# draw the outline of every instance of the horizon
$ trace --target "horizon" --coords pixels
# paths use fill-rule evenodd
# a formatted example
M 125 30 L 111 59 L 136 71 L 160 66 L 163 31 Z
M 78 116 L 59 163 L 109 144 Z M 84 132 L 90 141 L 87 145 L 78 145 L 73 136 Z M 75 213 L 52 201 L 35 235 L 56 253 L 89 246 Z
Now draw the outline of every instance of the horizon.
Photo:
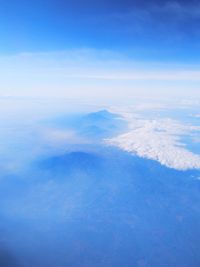
M 40 96 L 65 97 L 84 96 L 89 97 L 100 96 L 108 91 L 110 99 L 116 94 L 120 98 L 124 93 L 133 97 L 139 95 L 143 96 L 148 95 L 170 97 L 182 95 L 186 97 L 193 95 L 200 97 L 200 66 L 199 61 L 200 35 L 199 31 L 200 13 L 200 4 L 195 0 L 160 1 L 156 0 L 147 1 L 99 1 L 83 1 L 79 0 L 57 1 L 32 1 L 28 3 L 24 1 L 10 0 L 1 4 L 0 31 L 1 38 L 0 57 L 0 70 L 2 74 L 0 80 L 0 95 L 23 96 Z

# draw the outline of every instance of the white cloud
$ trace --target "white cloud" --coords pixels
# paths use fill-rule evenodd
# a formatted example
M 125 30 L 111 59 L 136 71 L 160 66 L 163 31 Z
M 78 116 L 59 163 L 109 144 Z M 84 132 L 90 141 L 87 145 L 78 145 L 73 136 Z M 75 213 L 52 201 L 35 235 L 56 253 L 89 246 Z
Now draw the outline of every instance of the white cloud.
M 137 118 L 130 113 L 127 112 L 122 114 L 124 118 L 128 121 L 129 125 L 129 131 L 116 137 L 109 139 L 105 140 L 107 144 L 116 146 L 124 150 L 135 154 L 141 157 L 150 159 L 155 160 L 168 167 L 180 170 L 195 169 L 200 169 L 200 155 L 193 153 L 187 149 L 185 145 L 181 142 L 181 138 L 183 135 L 187 135 L 194 131 L 200 131 L 200 127 L 188 125 L 184 125 L 174 120 L 168 119 L 162 119 L 150 120 Z

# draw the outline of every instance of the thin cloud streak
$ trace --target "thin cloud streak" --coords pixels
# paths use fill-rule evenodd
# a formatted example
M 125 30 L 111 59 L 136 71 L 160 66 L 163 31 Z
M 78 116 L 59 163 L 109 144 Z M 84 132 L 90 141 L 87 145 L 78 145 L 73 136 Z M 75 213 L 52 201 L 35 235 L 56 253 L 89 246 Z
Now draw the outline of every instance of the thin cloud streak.
M 82 49 L 79 50 L 43 53 L 25 53 L 14 55 L 0 57 L 0 69 L 1 73 L 0 82 L 0 94 L 16 95 L 18 91 L 21 91 L 20 96 L 26 95 L 37 96 L 41 94 L 48 95 L 52 90 L 52 95 L 63 96 L 63 91 L 67 92 L 68 97 L 73 94 L 73 89 L 77 90 L 77 94 L 83 95 L 88 90 L 93 91 L 97 96 L 99 90 L 108 90 L 110 95 L 116 94 L 116 90 L 123 90 L 123 95 L 128 90 L 144 90 L 151 91 L 155 90 L 162 94 L 162 91 L 166 91 L 166 87 L 170 86 L 174 88 L 178 91 L 184 89 L 190 90 L 195 89 L 199 89 L 200 73 L 200 65 L 186 65 L 177 63 L 143 62 L 139 62 L 124 55 L 110 51 L 100 51 L 92 49 Z
M 106 51 L 84 50 L 80 50 L 76 51 L 57 52 L 47 53 L 22 53 L 22 54 L 0 57 L 0 68 L 4 75 L 16 77 L 25 75 L 43 77 L 50 75 L 57 77 L 98 79 L 125 80 L 189 80 L 200 81 L 200 66 L 196 65 L 187 65 L 175 64 L 174 62 L 165 64 L 157 62 L 138 62 L 133 59 L 129 59 L 121 55 Z

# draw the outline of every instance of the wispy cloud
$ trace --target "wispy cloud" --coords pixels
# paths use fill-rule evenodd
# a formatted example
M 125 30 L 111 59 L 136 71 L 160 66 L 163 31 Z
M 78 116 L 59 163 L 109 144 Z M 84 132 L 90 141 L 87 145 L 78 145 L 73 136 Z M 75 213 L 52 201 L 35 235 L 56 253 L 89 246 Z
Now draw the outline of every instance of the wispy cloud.
M 198 25 L 200 17 L 200 4 L 195 1 L 188 2 L 182 1 L 141 1 L 141 5 L 136 5 L 130 6 L 130 8 L 126 10 L 118 11 L 111 13 L 107 15 L 106 20 L 112 24 L 116 25 L 115 30 L 116 32 L 120 32 L 122 34 L 127 33 L 131 36 L 133 36 L 138 40 L 145 38 L 147 45 L 145 48 L 149 51 L 153 49 L 147 46 L 151 43 L 151 39 L 155 40 L 154 41 L 154 48 L 158 44 L 155 42 L 161 43 L 165 46 L 164 50 L 168 50 L 168 49 L 172 51 L 177 49 L 178 45 L 180 50 L 181 48 L 183 40 L 186 44 L 188 37 L 191 41 L 191 38 L 197 37 L 199 38 L 200 34 Z M 175 44 L 173 48 L 165 44 Z M 162 46 L 159 46 L 159 49 L 162 50 Z M 154 50 L 154 54 L 156 58 L 156 54 Z M 196 39 L 197 44 L 198 43 L 198 39 Z M 187 50 L 184 51 L 187 53 Z M 178 54 L 178 51 L 175 52 Z
M 129 22 L 133 25 L 140 25 L 140 27 L 147 25 L 151 22 L 159 20 L 160 24 L 165 21 L 171 22 L 178 21 L 180 22 L 184 20 L 193 19 L 200 19 L 200 3 L 184 3 L 181 1 L 167 1 L 163 2 L 157 1 L 153 1 L 150 3 L 139 6 L 130 7 L 128 11 L 114 12 L 116 13 L 109 14 L 109 17 L 113 19 L 119 20 L 123 23 Z
M 188 4 L 178 1 L 168 1 L 162 5 L 158 6 L 154 5 L 152 8 L 152 11 L 160 13 L 168 14 L 176 16 L 176 20 L 177 19 L 183 18 L 181 19 L 190 18 L 200 18 L 200 5 L 196 3 L 186 3 Z

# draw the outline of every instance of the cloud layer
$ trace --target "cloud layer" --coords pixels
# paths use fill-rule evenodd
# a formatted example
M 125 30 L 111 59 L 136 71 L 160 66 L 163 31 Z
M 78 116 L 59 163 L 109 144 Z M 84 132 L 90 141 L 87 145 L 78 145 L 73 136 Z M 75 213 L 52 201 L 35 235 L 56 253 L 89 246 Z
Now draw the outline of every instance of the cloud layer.
M 138 119 L 130 113 L 122 113 L 123 117 L 128 121 L 130 130 L 128 132 L 113 138 L 105 140 L 107 144 L 114 145 L 124 150 L 129 152 L 134 153 L 139 156 L 150 159 L 155 160 L 168 167 L 173 168 L 179 170 L 196 169 L 200 169 L 200 155 L 194 153 L 190 151 L 186 148 L 185 144 L 181 142 L 181 137 L 187 135 L 188 135 L 194 131 L 200 131 L 200 127 L 198 126 L 184 125 L 174 120 L 168 119 L 158 119 L 154 120 L 142 119 Z
M 101 99 L 105 100 L 122 99 L 128 100 L 138 95 L 147 96 L 155 95 L 155 97 L 174 95 L 183 96 L 187 95 L 187 97 L 194 94 L 199 97 L 200 65 L 188 65 L 158 62 L 145 62 L 134 60 L 134 58 L 128 58 L 126 54 L 115 53 L 111 51 L 90 49 L 81 49 L 79 50 L 69 50 L 57 52 L 37 53 L 25 53 L 7 56 L 0 56 L 0 70 L 1 74 L 0 81 L 0 96 L 23 97 L 63 97 L 97 101 Z

